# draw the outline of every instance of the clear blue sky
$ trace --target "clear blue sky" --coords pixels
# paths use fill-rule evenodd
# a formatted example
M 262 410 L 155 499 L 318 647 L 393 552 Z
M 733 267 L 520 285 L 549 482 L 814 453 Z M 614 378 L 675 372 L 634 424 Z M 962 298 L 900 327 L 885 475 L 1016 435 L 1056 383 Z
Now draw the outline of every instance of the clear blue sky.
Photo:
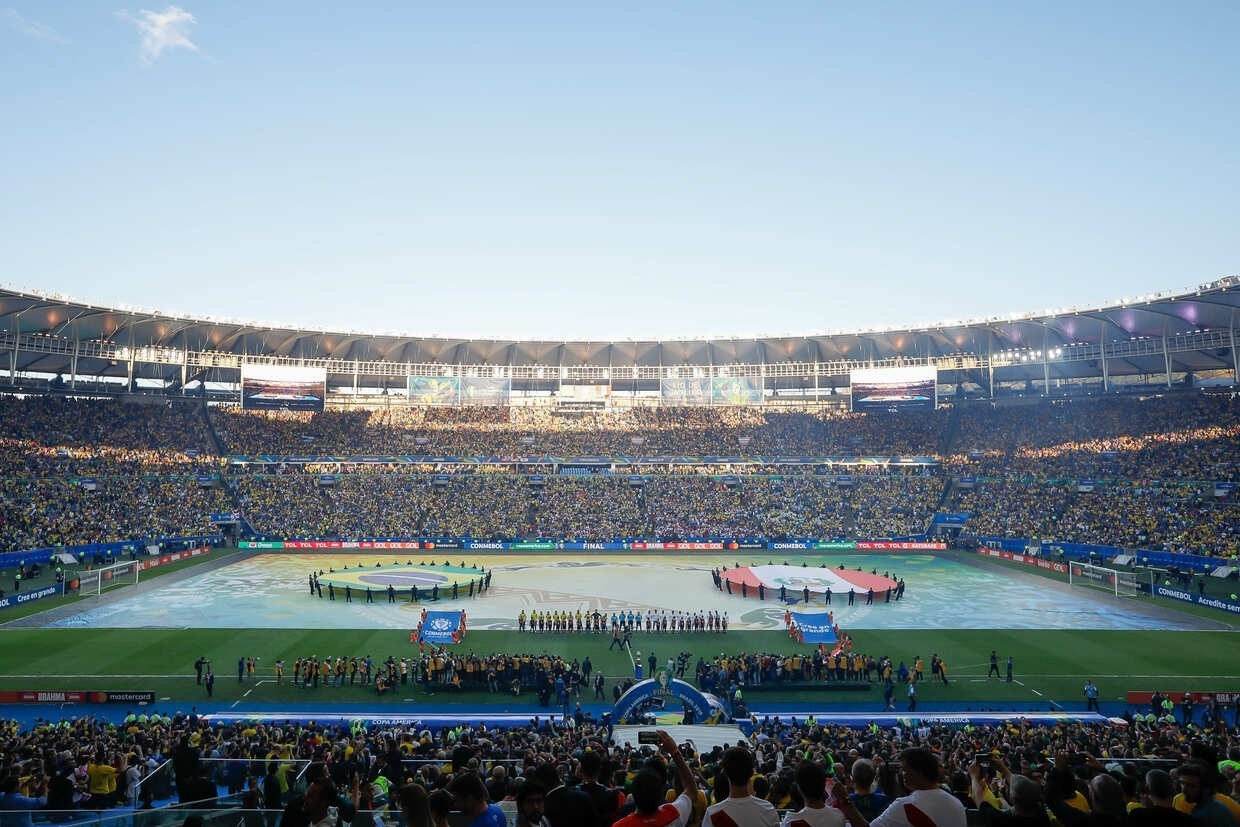
M 673 338 L 908 325 L 1074 305 L 1184 287 L 1240 272 L 1240 13 L 1238 2 L 916 2 L 340 3 L 219 0 L 124 6 L 130 0 L 0 0 L 0 281 L 107 303 L 336 329 L 396 330 L 417 334 L 550 338 Z

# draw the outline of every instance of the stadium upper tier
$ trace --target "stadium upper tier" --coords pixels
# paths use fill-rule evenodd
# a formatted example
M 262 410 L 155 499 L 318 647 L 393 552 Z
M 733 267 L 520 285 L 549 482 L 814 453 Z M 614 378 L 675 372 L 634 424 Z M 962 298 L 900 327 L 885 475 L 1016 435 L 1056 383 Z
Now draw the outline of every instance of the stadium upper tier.
M 103 379 L 130 384 L 153 383 L 175 392 L 199 382 L 237 384 L 243 365 L 301 366 L 327 371 L 329 388 L 354 391 L 404 390 L 407 377 L 469 377 L 510 381 L 513 395 L 561 392 L 566 386 L 591 385 L 619 396 L 659 393 L 660 383 L 668 379 L 757 378 L 766 393 L 848 389 L 850 371 L 873 366 L 920 365 L 936 367 L 940 384 L 975 388 L 987 396 L 1000 387 L 1033 383 L 1045 390 L 1064 382 L 1097 381 L 1105 387 L 1134 377 L 1154 384 L 1214 373 L 1234 383 L 1239 372 L 1235 345 L 1240 316 L 1240 276 L 1229 276 L 1180 293 L 1140 296 L 1100 308 L 1068 308 L 923 327 L 740 339 L 639 341 L 474 340 L 424 337 L 373 332 L 329 332 L 90 305 L 53 294 L 0 290 L 0 342 L 11 383 L 27 375 L 59 375 L 69 384 Z

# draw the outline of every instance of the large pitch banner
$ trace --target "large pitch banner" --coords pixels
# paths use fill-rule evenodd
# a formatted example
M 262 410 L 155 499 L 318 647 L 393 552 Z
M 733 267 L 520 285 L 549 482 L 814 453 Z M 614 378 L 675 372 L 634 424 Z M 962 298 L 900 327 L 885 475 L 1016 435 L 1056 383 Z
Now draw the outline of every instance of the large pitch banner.
M 460 379 L 453 377 L 408 376 L 408 397 L 417 404 L 432 405 L 457 405 L 460 400 Z
M 261 409 L 319 411 L 324 409 L 326 393 L 326 369 L 319 368 L 261 365 L 242 365 L 242 406 L 246 409 Z
M 850 372 L 852 411 L 889 411 L 905 409 L 921 409 L 934 410 L 937 402 L 937 369 L 933 366 L 857 369 Z

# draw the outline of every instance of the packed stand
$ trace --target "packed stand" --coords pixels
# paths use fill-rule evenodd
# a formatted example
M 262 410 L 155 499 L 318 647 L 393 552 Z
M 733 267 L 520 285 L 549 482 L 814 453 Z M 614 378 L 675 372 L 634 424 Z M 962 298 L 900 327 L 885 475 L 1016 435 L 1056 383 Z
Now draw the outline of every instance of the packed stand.
M 762 718 L 752 735 L 734 745 L 698 749 L 692 740 L 679 743 L 658 729 L 650 744 L 611 743 L 609 725 L 579 712 L 558 723 L 540 719 L 507 730 L 461 724 L 436 730 L 387 724 L 213 723 L 195 714 L 142 712 L 117 725 L 93 718 L 40 722 L 25 731 L 14 721 L 0 722 L 8 746 L 0 762 L 0 808 L 101 812 L 117 806 L 144 809 L 173 800 L 231 812 L 226 816 L 268 825 L 372 825 L 398 820 L 410 827 L 444 824 L 452 811 L 473 824 L 567 827 L 656 823 L 682 825 L 905 824 L 910 804 L 942 827 L 970 824 L 1164 825 L 1184 823 L 1233 825 L 1240 791 L 1240 744 L 1233 729 L 1206 731 L 1170 724 L 1155 729 L 1101 722 L 1040 725 L 1018 720 L 998 725 L 930 725 L 914 719 L 896 726 L 853 729 L 809 720 Z

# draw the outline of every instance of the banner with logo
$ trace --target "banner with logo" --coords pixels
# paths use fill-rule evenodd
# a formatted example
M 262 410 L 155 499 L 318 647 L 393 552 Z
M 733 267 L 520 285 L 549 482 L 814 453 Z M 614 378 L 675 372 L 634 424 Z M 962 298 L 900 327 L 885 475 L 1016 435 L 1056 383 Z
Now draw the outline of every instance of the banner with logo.
M 1240 614 L 1240 602 L 1205 596 L 1179 588 L 1162 585 L 1154 585 L 1154 592 L 1156 596 L 1178 600 L 1225 611 L 1234 614 Z
M 10 594 L 0 599 L 0 610 L 59 595 L 63 593 L 63 584 L 58 583 L 42 587 L 38 589 Z
M 63 703 L 140 704 L 138 705 L 154 703 L 155 695 L 154 691 L 96 691 L 74 690 L 15 690 L 13 691 L 0 691 L 0 703 Z
M 418 637 L 421 641 L 438 644 L 446 644 L 459 643 L 465 632 L 464 611 L 426 611 L 419 626 Z
M 941 513 L 935 514 L 931 521 L 933 525 L 945 527 L 963 527 L 971 516 L 970 512 L 960 513 Z
M 862 550 L 909 550 L 920 551 L 945 550 L 947 546 L 945 542 L 922 542 L 900 541 L 864 541 L 856 543 L 856 548 Z
M 725 547 L 722 541 L 667 542 L 646 541 L 638 541 L 627 544 L 630 549 L 639 550 L 721 550 Z

